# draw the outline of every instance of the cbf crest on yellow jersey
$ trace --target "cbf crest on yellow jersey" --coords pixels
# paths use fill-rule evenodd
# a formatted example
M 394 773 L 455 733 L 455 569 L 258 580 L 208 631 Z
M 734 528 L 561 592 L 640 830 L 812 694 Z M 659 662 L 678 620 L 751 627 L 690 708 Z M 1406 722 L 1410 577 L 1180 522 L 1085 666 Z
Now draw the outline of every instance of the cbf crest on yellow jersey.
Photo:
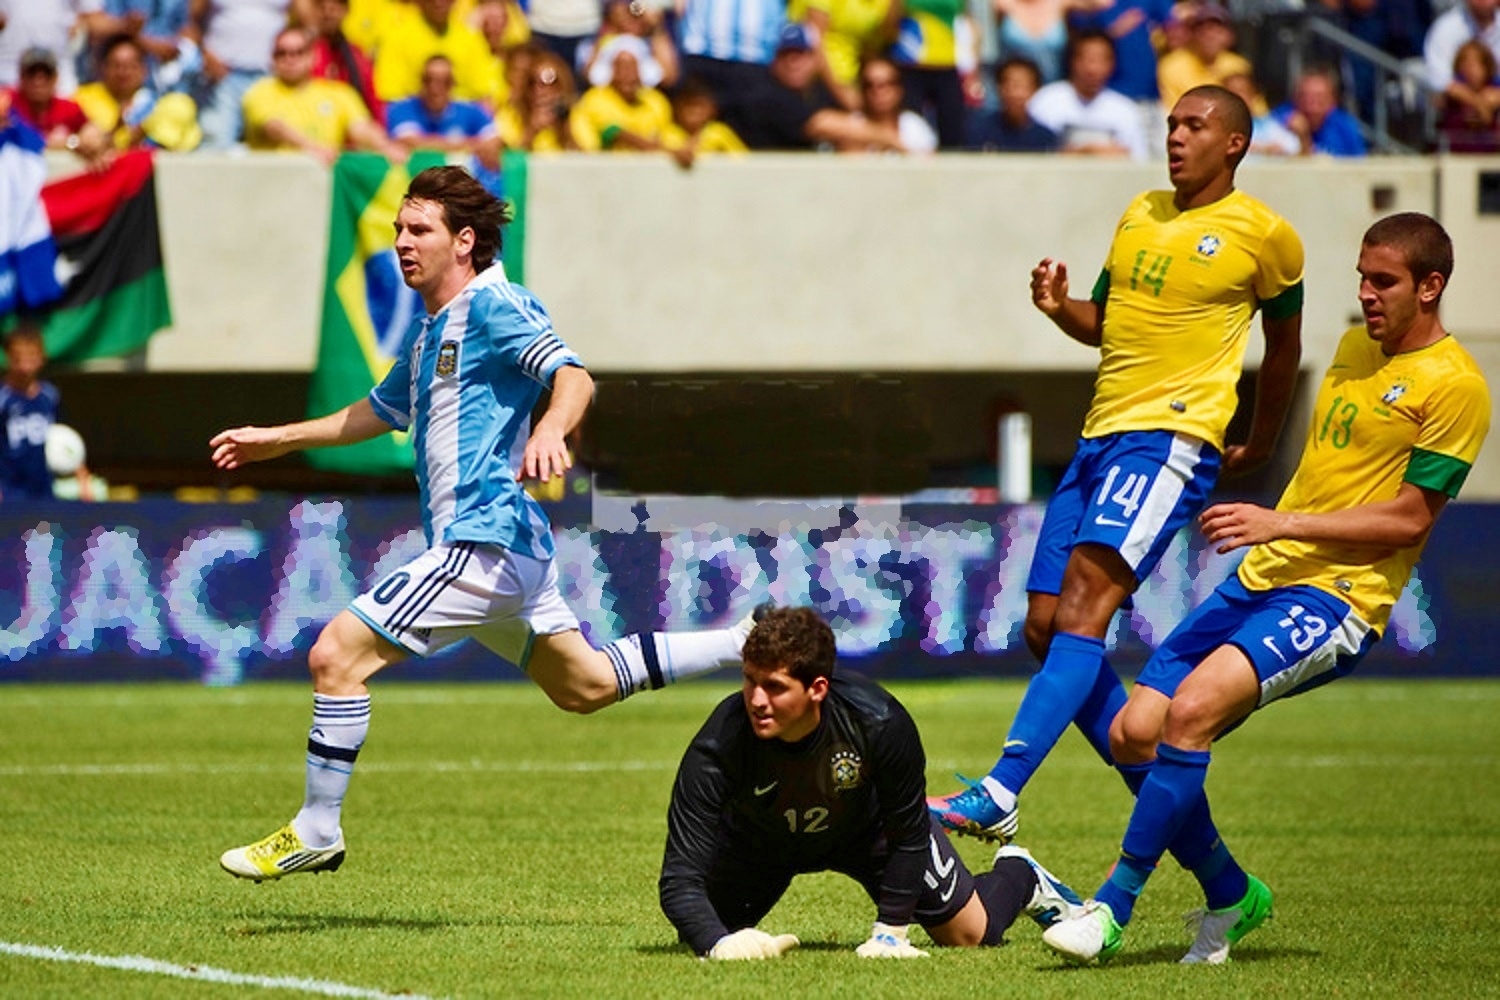
M 1121 218 L 1092 299 L 1103 308 L 1101 356 L 1092 405 L 1081 434 L 1089 439 L 1123 431 L 1168 430 L 1190 434 L 1223 450 L 1225 430 L 1236 408 L 1236 392 L 1252 317 L 1259 306 L 1275 319 L 1294 315 L 1301 309 L 1304 250 L 1292 225 L 1261 202 L 1237 190 L 1211 205 L 1182 211 L 1173 204 L 1173 191 L 1152 191 L 1138 196 Z
M 1490 420 L 1490 395 L 1481 371 L 1467 351 L 1451 336 L 1418 351 L 1386 356 L 1362 326 L 1347 330 L 1321 384 L 1302 458 L 1276 509 L 1310 512 L 1334 511 L 1395 498 L 1403 481 L 1455 497 L 1486 438 Z M 1304 583 L 1340 596 L 1375 630 L 1382 631 L 1421 551 L 1423 543 L 1387 551 L 1344 545 L 1281 540 L 1253 547 L 1240 566 L 1240 580 L 1253 591 Z

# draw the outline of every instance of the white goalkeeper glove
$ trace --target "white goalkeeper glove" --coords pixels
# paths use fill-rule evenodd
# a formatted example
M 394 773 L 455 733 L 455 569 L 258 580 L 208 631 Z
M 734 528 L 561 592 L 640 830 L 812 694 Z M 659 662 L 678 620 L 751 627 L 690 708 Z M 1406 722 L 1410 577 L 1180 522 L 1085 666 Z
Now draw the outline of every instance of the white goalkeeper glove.
M 753 960 L 777 958 L 800 943 L 796 936 L 791 934 L 771 935 L 751 926 L 726 935 L 719 939 L 706 956 L 713 960 Z
M 856 949 L 856 954 L 862 958 L 912 958 L 927 957 L 929 953 L 915 947 L 908 941 L 908 926 L 893 926 L 877 921 L 873 926 L 870 938 Z

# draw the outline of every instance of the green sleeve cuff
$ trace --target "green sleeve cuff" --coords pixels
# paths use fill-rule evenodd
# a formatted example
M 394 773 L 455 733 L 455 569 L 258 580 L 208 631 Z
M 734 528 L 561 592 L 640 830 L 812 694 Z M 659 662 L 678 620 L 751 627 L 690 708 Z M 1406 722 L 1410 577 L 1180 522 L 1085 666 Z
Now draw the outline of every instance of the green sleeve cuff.
M 621 127 L 617 125 L 609 125 L 604 128 L 601 133 L 601 140 L 604 147 L 611 147 L 623 131 Z
M 1459 459 L 1414 447 L 1404 479 L 1414 485 L 1442 493 L 1451 499 L 1456 497 L 1470 470 L 1471 465 Z
M 1299 281 L 1274 297 L 1261 303 L 1265 316 L 1275 320 L 1287 319 L 1301 312 L 1303 307 L 1305 294 L 1303 282 Z
M 1106 303 L 1110 282 L 1110 275 L 1107 268 L 1102 268 L 1090 295 L 1090 300 L 1101 307 Z

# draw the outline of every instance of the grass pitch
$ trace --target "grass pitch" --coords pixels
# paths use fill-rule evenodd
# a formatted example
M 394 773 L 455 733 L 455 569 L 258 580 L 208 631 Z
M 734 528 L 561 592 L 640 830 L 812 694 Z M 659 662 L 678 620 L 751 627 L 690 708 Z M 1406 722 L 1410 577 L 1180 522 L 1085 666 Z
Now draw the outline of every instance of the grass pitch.
M 1277 917 L 1241 944 L 1225 968 L 1178 967 L 1189 940 L 1179 917 L 1199 903 L 1193 880 L 1167 861 L 1142 900 L 1120 956 L 1106 969 L 1071 969 L 1050 955 L 1024 917 L 1001 950 L 938 951 L 922 962 L 864 962 L 851 952 L 867 935 L 874 908 L 851 881 L 828 875 L 802 877 L 762 927 L 800 935 L 804 946 L 777 963 L 701 964 L 678 945 L 655 900 L 667 800 L 678 757 L 714 703 L 734 688 L 715 680 L 643 696 L 588 719 L 560 714 L 531 685 L 438 686 L 377 684 L 374 721 L 345 810 L 349 857 L 341 871 L 254 886 L 219 871 L 217 853 L 283 824 L 299 805 L 310 696 L 305 686 L 260 685 L 226 691 L 171 685 L 0 688 L 0 993 L 8 997 L 179 997 L 416 994 L 431 997 L 913 997 L 1500 996 L 1500 729 L 1500 683 L 1347 681 L 1271 708 L 1219 745 L 1208 783 L 1216 817 L 1237 857 L 1275 890 Z M 1130 805 L 1123 787 L 1070 733 L 1023 796 L 1021 843 L 1086 895 L 1112 862 Z M 1019 682 L 893 683 L 922 728 L 934 791 L 954 789 L 952 770 L 981 775 L 995 755 L 1023 688 Z M 991 851 L 965 839 L 960 850 L 973 869 L 987 868 Z M 128 958 L 123 969 L 58 956 Z M 218 982 L 170 978 L 223 970 Z

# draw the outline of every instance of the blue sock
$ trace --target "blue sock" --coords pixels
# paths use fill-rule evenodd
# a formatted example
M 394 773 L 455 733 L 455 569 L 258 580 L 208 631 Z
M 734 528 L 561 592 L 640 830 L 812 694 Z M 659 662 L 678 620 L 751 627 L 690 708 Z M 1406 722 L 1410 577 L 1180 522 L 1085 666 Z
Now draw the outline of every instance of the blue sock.
M 1101 639 L 1068 633 L 1058 633 L 1053 637 L 1041 671 L 1032 678 L 1007 736 L 1002 755 L 989 774 L 1010 792 L 1019 794 L 1093 692 L 1104 660 L 1104 645 Z
M 1205 795 L 1190 810 L 1168 850 L 1184 868 L 1192 873 L 1203 889 L 1207 906 L 1212 910 L 1236 904 L 1248 890 L 1248 877 L 1224 845 L 1212 819 Z M 1148 764 L 1116 765 L 1122 778 L 1133 793 L 1137 795 L 1152 765 Z
M 1109 740 L 1109 733 L 1114 718 L 1127 702 L 1127 695 L 1123 684 L 1106 659 L 1101 657 L 1093 687 L 1073 720 L 1096 753 L 1107 765 L 1114 766 L 1114 759 Z
M 1130 921 L 1135 901 L 1169 844 L 1173 843 L 1187 818 L 1199 803 L 1203 804 L 1202 814 L 1207 816 L 1204 786 L 1211 755 L 1208 751 L 1184 751 L 1164 743 L 1159 745 L 1157 759 L 1141 786 L 1122 845 L 1121 859 L 1095 898 L 1108 904 L 1121 926 Z
M 1206 796 L 1201 795 L 1190 808 L 1172 842 L 1170 849 L 1179 862 L 1195 876 L 1204 892 L 1206 904 L 1209 909 L 1221 909 L 1238 903 L 1248 890 L 1248 877 L 1226 847 L 1212 819 Z

